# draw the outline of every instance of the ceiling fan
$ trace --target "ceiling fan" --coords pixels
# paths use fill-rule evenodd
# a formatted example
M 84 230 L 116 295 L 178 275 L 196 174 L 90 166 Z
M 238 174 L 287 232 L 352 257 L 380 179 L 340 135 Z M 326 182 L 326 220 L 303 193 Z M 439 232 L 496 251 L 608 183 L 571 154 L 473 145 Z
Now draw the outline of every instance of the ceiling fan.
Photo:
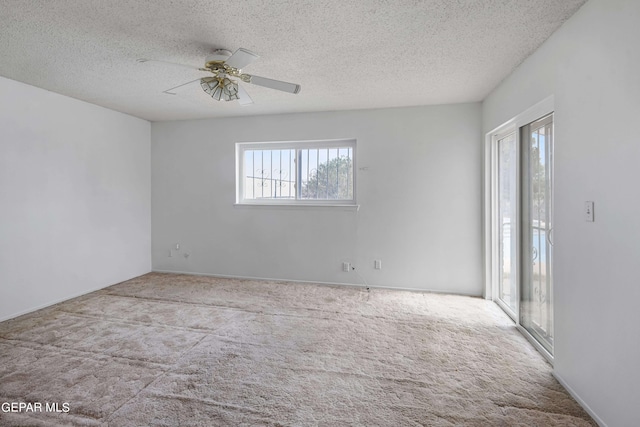
M 299 93 L 301 86 L 296 84 L 243 73 L 242 69 L 259 58 L 258 55 L 246 49 L 240 48 L 232 54 L 229 50 L 219 49 L 206 58 L 204 67 L 197 67 L 164 61 L 142 58 L 136 61 L 141 62 L 157 62 L 185 67 L 212 74 L 213 75 L 197 79 L 179 85 L 163 91 L 164 94 L 177 95 L 173 90 L 199 81 L 203 90 L 214 99 L 227 101 L 238 100 L 240 105 L 252 104 L 253 100 L 239 83 L 233 77 L 243 82 L 295 94 Z

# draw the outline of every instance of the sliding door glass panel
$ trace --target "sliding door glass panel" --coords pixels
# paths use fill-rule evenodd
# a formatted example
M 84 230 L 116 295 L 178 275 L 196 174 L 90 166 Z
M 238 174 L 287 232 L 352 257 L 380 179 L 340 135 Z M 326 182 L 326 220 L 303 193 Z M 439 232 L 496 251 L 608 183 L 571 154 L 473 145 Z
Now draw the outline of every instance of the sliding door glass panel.
M 523 274 L 520 310 L 520 323 L 553 355 L 553 284 L 552 269 L 553 251 L 552 240 L 553 222 L 553 122 L 551 114 L 522 128 L 523 154 L 523 205 L 522 262 Z
M 518 301 L 517 292 L 518 281 L 517 258 L 518 240 L 517 236 L 518 194 L 518 156 L 516 132 L 515 131 L 497 140 L 498 164 L 498 216 L 497 220 L 498 242 L 498 297 L 515 316 Z

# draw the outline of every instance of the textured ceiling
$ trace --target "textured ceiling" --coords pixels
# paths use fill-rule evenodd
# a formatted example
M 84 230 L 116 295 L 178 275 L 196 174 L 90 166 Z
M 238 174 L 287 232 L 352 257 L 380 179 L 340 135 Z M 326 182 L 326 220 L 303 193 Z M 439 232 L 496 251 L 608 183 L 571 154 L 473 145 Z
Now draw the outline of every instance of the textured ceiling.
M 184 0 L 0 0 L 0 75 L 152 121 L 263 114 L 409 106 L 480 101 L 586 1 L 582 0 L 377 0 L 358 1 L 332 0 L 262 0 L 236 1 Z M 248 73 L 301 84 L 301 93 L 294 95 L 248 84 L 244 85 L 255 104 L 241 108 L 236 102 L 216 102 L 206 95 L 197 83 L 177 90 L 178 95 L 164 95 L 161 91 L 203 76 L 202 72 L 160 63 L 137 63 L 139 57 L 203 66 L 205 56 L 218 47 L 234 51 L 241 46 L 262 56 L 243 71 Z

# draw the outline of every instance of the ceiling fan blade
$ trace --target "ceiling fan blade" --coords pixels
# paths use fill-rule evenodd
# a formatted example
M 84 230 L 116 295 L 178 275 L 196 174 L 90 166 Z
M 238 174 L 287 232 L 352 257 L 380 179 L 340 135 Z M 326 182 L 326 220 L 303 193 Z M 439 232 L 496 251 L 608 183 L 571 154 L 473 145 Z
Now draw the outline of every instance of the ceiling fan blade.
M 225 62 L 227 66 L 238 69 L 241 69 L 250 64 L 260 57 L 258 55 L 246 49 L 240 48 L 234 52 Z
M 172 95 L 176 95 L 177 93 L 170 92 L 172 91 L 179 88 L 196 82 L 202 80 L 199 78 L 194 80 L 193 80 L 179 85 L 163 91 L 163 93 Z
M 136 60 L 139 63 L 143 63 L 150 62 L 166 64 L 192 69 L 194 70 L 205 71 L 205 72 L 210 71 L 205 68 L 198 67 L 189 65 L 171 62 L 167 61 L 151 59 L 144 58 L 140 58 Z
M 301 88 L 300 85 L 272 79 L 262 77 L 245 74 L 243 75 L 249 77 L 249 83 L 256 85 L 287 92 L 294 94 L 298 94 Z
M 252 99 L 248 94 L 242 85 L 238 84 L 238 103 L 242 106 L 253 104 L 253 100 Z

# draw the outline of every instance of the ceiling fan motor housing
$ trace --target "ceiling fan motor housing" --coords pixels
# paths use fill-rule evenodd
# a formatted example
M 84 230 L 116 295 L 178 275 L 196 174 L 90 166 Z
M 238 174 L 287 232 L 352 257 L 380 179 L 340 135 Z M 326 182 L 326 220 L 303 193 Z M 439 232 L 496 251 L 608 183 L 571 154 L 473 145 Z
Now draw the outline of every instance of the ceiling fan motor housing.
M 212 68 L 216 66 L 220 65 L 226 61 L 232 54 L 230 51 L 223 49 L 219 49 L 214 51 L 211 55 L 207 56 L 205 60 L 205 68 Z

